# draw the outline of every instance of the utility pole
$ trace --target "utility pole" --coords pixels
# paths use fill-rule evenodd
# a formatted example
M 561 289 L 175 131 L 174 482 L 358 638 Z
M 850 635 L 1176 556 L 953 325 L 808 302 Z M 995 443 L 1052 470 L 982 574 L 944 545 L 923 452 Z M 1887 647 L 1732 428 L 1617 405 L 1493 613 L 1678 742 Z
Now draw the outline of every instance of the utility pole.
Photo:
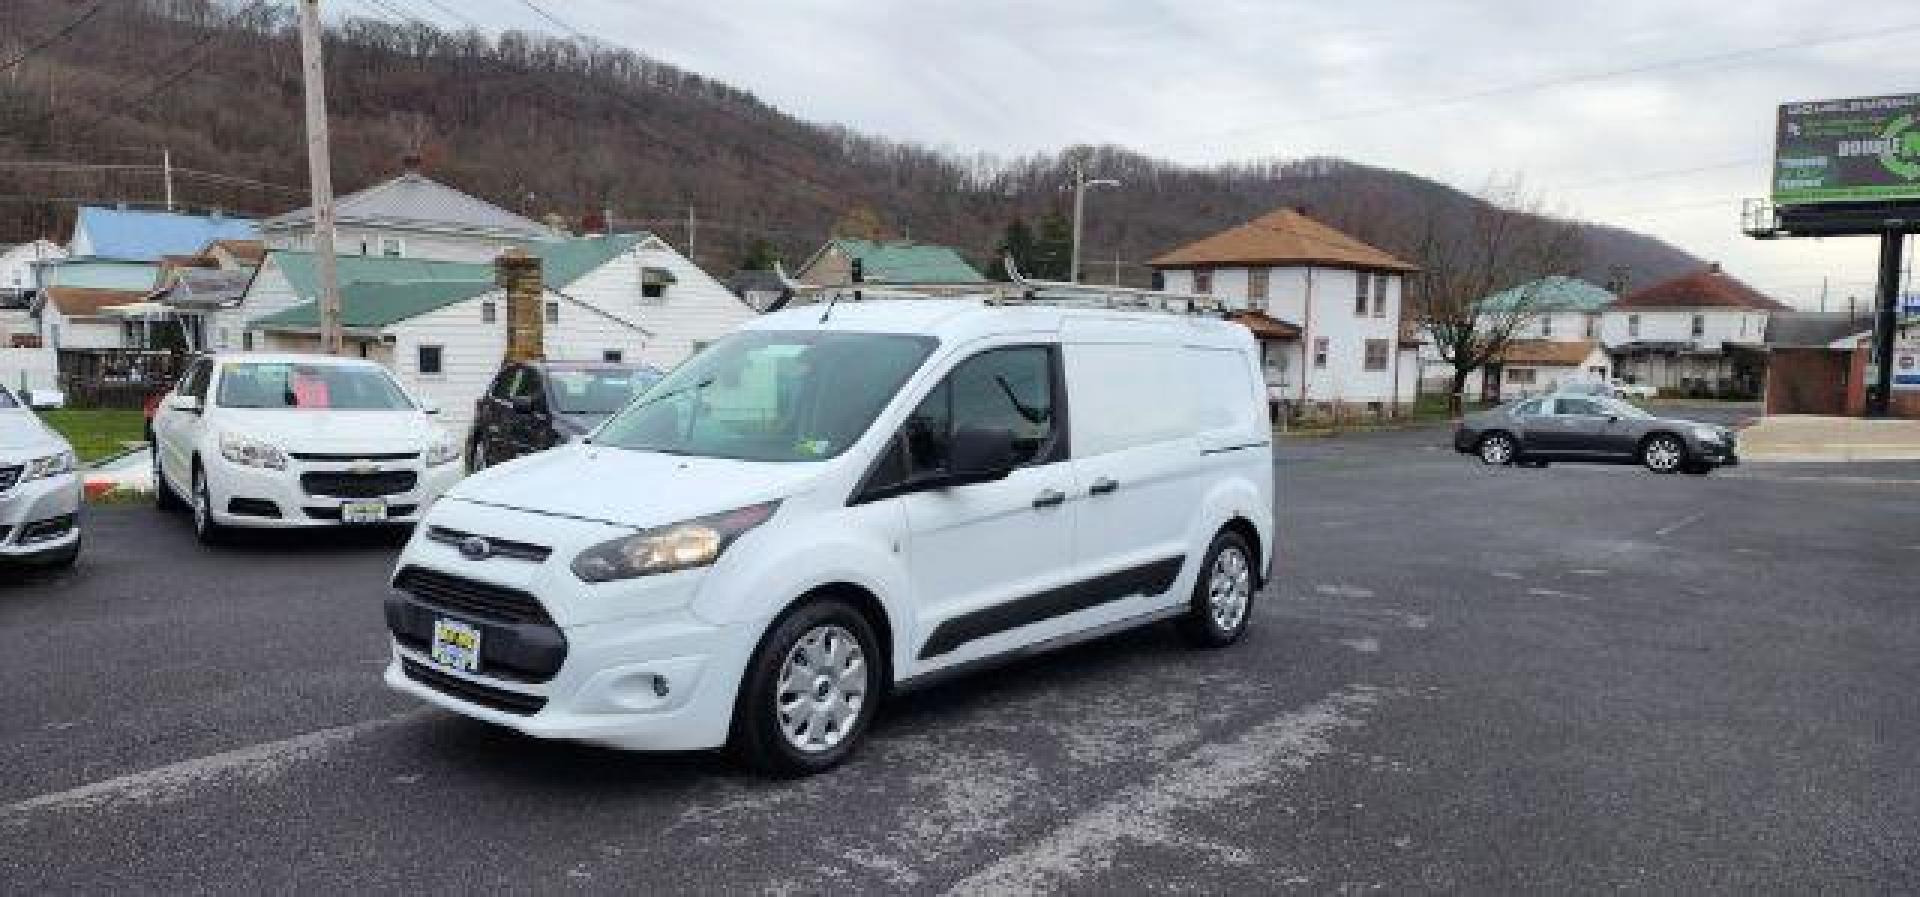
M 689 205 L 687 212 L 687 256 L 690 262 L 694 259 L 696 242 L 697 228 L 696 212 L 694 205 Z
M 1869 390 L 1865 412 L 1867 418 L 1889 417 L 1893 369 L 1893 353 L 1900 291 L 1901 267 L 1905 235 L 1897 231 L 1882 233 L 1872 354 L 1877 365 Z
M 170 156 L 170 148 L 163 147 L 163 178 L 166 210 L 170 212 L 175 211 L 175 198 Z
M 1119 187 L 1121 182 L 1111 179 L 1088 179 L 1082 160 L 1077 157 L 1069 162 L 1072 176 L 1070 187 L 1074 193 L 1073 217 L 1070 259 L 1069 282 L 1077 283 L 1081 280 L 1080 265 L 1085 193 L 1088 187 Z
M 322 352 L 338 355 L 344 351 L 342 309 L 335 255 L 335 209 L 330 173 L 329 137 L 326 110 L 322 53 L 322 29 L 318 0 L 298 0 L 305 102 L 305 110 L 315 242 L 314 249 L 318 280 Z

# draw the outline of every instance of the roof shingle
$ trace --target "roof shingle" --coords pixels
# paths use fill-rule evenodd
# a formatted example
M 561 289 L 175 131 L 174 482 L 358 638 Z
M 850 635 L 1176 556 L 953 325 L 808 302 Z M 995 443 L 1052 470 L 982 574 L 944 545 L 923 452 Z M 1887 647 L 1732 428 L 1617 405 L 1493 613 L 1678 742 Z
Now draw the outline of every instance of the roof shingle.
M 335 205 L 338 223 L 452 231 L 524 239 L 554 239 L 558 235 L 549 227 L 414 172 L 409 172 L 340 198 Z M 311 206 L 266 219 L 261 226 L 269 230 L 282 230 L 311 224 Z
M 1789 311 L 1790 307 L 1761 293 L 1723 271 L 1718 264 L 1714 264 L 1704 269 L 1655 284 L 1620 298 L 1613 307 L 1617 309 L 1685 308 L 1715 307 L 1738 308 L 1772 311 Z
M 1265 265 L 1294 266 L 1314 265 L 1365 270 L 1412 272 L 1418 267 L 1307 216 L 1296 209 L 1280 209 L 1155 257 L 1148 264 L 1158 268 L 1185 268 L 1224 265 Z

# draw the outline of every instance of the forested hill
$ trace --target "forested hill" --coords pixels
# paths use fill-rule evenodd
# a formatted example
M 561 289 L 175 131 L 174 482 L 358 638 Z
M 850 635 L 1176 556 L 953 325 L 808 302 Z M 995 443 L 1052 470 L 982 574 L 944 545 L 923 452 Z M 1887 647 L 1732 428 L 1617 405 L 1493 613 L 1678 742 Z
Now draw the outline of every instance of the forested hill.
M 1084 245 L 1090 279 L 1107 280 L 1115 258 L 1129 283 L 1145 280 L 1138 263 L 1160 251 L 1284 204 L 1308 206 L 1316 217 L 1391 249 L 1404 250 L 1397 221 L 1424 208 L 1457 208 L 1473 199 L 1414 175 L 1321 158 L 1189 169 L 1115 147 L 1068 148 L 1060 154 L 1012 159 L 958 155 L 797 119 L 736 88 L 627 51 L 512 31 L 494 37 L 427 24 L 351 19 L 334 28 L 327 45 L 335 188 L 347 192 L 397 173 L 402 157 L 418 149 L 430 175 L 516 210 L 574 219 L 608 206 L 625 225 L 649 227 L 684 246 L 688 208 L 695 209 L 697 256 L 711 271 L 729 271 L 759 238 L 795 262 L 850 216 L 896 235 L 954 244 L 984 263 L 1012 217 L 1035 219 L 1064 206 L 1065 152 L 1085 152 L 1098 176 L 1122 179 L 1126 188 L 1100 192 Z M 160 202 L 159 151 L 171 149 L 180 202 L 264 214 L 305 204 L 299 50 L 287 4 L 192 0 L 110 0 L 88 17 L 97 0 L 11 0 L 0 37 L 0 64 L 27 55 L 0 79 L 0 242 L 65 233 L 76 201 Z M 1614 265 L 1630 265 L 1633 282 L 1644 283 L 1698 264 L 1684 252 L 1652 238 L 1611 228 L 1590 228 L 1584 274 L 1599 281 Z M 83 17 L 68 35 L 46 41 Z M 423 16 L 436 7 L 408 4 Z

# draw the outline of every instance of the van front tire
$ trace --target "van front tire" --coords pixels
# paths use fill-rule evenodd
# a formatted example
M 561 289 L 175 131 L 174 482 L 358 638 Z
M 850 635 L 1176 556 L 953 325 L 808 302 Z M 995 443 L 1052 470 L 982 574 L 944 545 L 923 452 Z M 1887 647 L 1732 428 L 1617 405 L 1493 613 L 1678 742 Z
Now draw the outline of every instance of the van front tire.
M 1231 528 L 1217 534 L 1210 546 L 1197 578 L 1187 614 L 1178 621 L 1178 629 L 1189 643 L 1202 648 L 1219 648 L 1233 644 L 1244 635 L 1250 620 L 1256 580 L 1254 552 L 1243 535 Z
M 831 597 L 809 601 L 782 617 L 766 635 L 749 663 L 736 705 L 729 750 L 740 763 L 763 774 L 785 777 L 807 776 L 823 772 L 843 763 L 858 747 L 876 711 L 882 691 L 881 674 L 885 663 L 870 622 L 849 602 Z

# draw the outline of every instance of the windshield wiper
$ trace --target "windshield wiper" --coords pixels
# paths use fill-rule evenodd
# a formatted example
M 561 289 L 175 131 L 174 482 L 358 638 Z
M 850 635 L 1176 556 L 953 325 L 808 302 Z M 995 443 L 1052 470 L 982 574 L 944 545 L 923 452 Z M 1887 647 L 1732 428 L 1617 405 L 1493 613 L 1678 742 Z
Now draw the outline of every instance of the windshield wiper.
M 703 389 L 711 385 L 714 381 L 714 376 L 709 376 L 697 382 L 669 390 L 659 395 L 650 397 L 645 400 L 626 409 L 625 413 L 631 413 L 665 400 L 688 392 Z

